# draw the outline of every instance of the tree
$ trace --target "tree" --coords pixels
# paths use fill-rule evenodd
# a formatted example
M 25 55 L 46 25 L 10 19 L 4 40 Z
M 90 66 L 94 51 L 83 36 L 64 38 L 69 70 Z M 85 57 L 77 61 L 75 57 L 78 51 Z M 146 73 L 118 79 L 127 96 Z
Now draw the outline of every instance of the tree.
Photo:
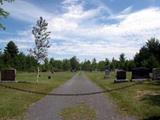
M 105 61 L 99 61 L 98 65 L 98 69 L 101 71 L 104 71 L 105 69 L 105 65 L 106 65 Z
M 31 49 L 30 50 L 30 51 L 37 61 L 38 62 L 37 73 L 37 81 L 38 83 L 39 73 L 39 65 L 41 62 L 45 62 L 44 61 L 47 56 L 47 49 L 50 47 L 49 42 L 50 37 L 49 36 L 51 32 L 48 32 L 47 30 L 48 24 L 45 19 L 44 20 L 41 16 L 40 18 L 37 22 L 36 26 L 34 27 L 33 28 L 32 33 L 35 39 L 35 48 Z
M 9 67 L 16 67 L 15 61 L 16 63 L 16 57 L 17 57 L 19 52 L 18 48 L 14 42 L 12 41 L 10 41 L 7 45 L 4 50 L 4 61 L 8 68 Z
M 4 51 L 5 54 L 9 54 L 12 58 L 18 55 L 19 51 L 17 46 L 16 45 L 13 41 L 10 41 L 5 48 Z
M 0 49 L 0 69 L 1 71 L 3 67 L 4 68 L 3 55 Z
M 125 64 L 126 60 L 125 55 L 123 52 L 121 55 L 120 53 L 119 62 L 119 68 L 121 69 L 125 69 Z
M 25 71 L 31 72 L 35 72 L 36 69 L 35 69 L 37 66 L 37 61 L 33 56 L 29 55 L 28 54 L 25 58 Z
M 63 66 L 63 70 L 66 71 L 70 70 L 71 67 L 70 62 L 69 60 L 65 59 L 62 61 L 63 63 L 62 62 Z
M 147 41 L 145 45 L 140 49 L 139 53 L 136 54 L 134 58 L 135 63 L 137 67 L 141 67 L 141 66 L 150 68 L 151 69 L 155 67 L 160 67 L 160 43 L 158 39 L 152 38 L 151 39 Z
M 91 67 L 93 72 L 94 71 L 97 69 L 97 63 L 95 57 L 92 61 Z
M 83 64 L 82 65 L 82 70 L 89 71 L 93 70 L 91 68 L 91 62 L 89 60 L 85 60 Z
M 135 63 L 134 60 L 126 60 L 125 65 L 125 70 L 130 71 L 135 67 Z
M 79 69 L 79 63 L 75 55 L 74 58 L 73 56 L 70 60 L 71 68 L 72 71 L 75 71 Z
M 10 14 L 2 8 L 0 8 L 0 20 L 1 18 L 5 18 Z M 0 4 L 3 5 L 5 1 L 6 2 L 11 2 L 15 0 L 0 0 Z M 2 29 L 6 29 L 5 28 L 0 22 L 0 30 Z

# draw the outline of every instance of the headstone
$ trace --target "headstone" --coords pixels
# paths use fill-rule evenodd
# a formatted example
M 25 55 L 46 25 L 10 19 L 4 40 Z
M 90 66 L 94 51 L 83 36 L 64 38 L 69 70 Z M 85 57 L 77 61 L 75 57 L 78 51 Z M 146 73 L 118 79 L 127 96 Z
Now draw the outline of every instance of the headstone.
M 107 69 L 106 68 L 104 78 L 109 78 L 110 76 L 110 71 Z
M 2 82 L 9 81 L 15 81 L 16 75 L 16 70 L 14 69 L 12 70 L 2 70 L 1 73 L 1 80 Z
M 142 81 L 150 78 L 150 74 L 149 76 L 150 72 L 150 70 L 149 69 L 144 67 L 139 67 L 141 68 L 136 68 L 132 69 L 132 76 L 131 81 Z
M 113 82 L 127 82 L 126 75 L 126 71 L 122 70 L 117 70 L 116 73 L 116 80 Z
M 155 80 L 160 80 L 160 68 L 154 68 L 152 72 L 152 79 Z
M 49 74 L 48 79 L 51 79 L 51 76 Z

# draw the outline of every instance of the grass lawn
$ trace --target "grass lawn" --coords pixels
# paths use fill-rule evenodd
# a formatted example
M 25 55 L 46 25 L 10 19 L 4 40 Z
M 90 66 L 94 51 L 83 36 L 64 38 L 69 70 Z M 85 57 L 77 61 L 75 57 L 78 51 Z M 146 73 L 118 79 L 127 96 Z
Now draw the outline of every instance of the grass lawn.
M 96 111 L 95 113 L 94 109 L 92 109 L 88 106 L 84 104 L 80 104 L 82 105 L 73 106 L 75 107 L 65 108 L 60 114 L 62 118 L 62 120 L 96 120 Z
M 112 89 L 121 87 L 131 85 L 130 87 L 123 89 L 118 89 L 118 90 L 107 93 L 105 94 L 111 96 L 112 99 L 116 102 L 119 107 L 120 111 L 124 111 L 122 113 L 136 116 L 141 120 L 160 120 L 160 82 L 146 81 L 144 83 L 138 84 L 132 86 L 131 84 L 135 83 L 133 82 L 117 83 L 113 83 L 113 82 L 115 78 L 115 74 L 113 73 L 111 73 L 111 77 L 107 79 L 104 79 L 104 73 L 100 72 L 86 72 L 87 76 L 99 86 L 104 89 Z M 130 79 L 130 73 L 127 74 L 128 79 Z
M 42 95 L 39 95 L 28 93 L 21 92 L 14 90 L 4 88 L 0 87 L 0 120 L 17 119 L 23 119 L 24 114 L 26 110 L 29 106 L 30 105 L 45 96 Z M 58 86 L 62 84 L 66 81 L 70 79 L 73 75 L 73 73 L 69 72 L 61 72 L 57 73 L 54 75 L 52 75 L 52 79 L 48 79 L 48 73 L 41 73 L 41 75 L 40 79 L 38 83 L 36 83 L 36 74 L 34 73 L 19 73 L 21 72 L 17 73 L 17 77 L 16 80 L 21 82 L 19 83 L 0 83 L 1 84 L 7 85 L 19 88 L 30 90 L 45 92 L 49 92 L 53 89 L 58 87 Z

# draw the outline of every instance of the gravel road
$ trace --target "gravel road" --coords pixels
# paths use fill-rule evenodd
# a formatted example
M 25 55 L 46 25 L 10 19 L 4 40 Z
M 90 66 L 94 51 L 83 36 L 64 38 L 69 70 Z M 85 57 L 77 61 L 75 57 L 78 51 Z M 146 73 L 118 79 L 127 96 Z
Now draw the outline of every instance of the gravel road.
M 47 96 L 30 106 L 26 113 L 25 120 L 61 120 L 61 116 L 59 115 L 63 109 L 84 103 L 92 108 L 96 111 L 97 119 L 98 120 L 137 120 L 133 117 L 129 116 L 125 116 L 118 112 L 116 105 L 106 96 L 105 96 L 102 94 L 96 94 L 98 95 L 82 96 Z M 79 93 L 92 92 L 96 91 L 100 91 L 102 90 L 98 87 L 83 74 L 79 75 L 77 73 L 74 77 L 63 85 L 62 85 L 58 88 L 55 90 L 51 92 L 54 93 L 74 93 L 72 94 Z

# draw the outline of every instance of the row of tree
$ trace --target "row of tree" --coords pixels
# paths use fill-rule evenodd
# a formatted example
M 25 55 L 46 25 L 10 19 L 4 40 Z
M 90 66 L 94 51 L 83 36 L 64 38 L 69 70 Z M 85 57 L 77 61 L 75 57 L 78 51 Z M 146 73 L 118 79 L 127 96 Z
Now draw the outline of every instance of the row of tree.
M 130 60 L 126 59 L 125 54 L 122 53 L 119 57 L 119 59 L 117 60 L 113 58 L 112 60 L 107 59 L 100 61 L 96 61 L 96 59 L 91 60 L 86 60 L 82 62 L 79 62 L 78 58 L 75 56 L 70 59 L 58 60 L 56 60 L 52 58 L 50 59 L 46 58 L 43 63 L 40 64 L 38 62 L 32 55 L 25 55 L 25 54 L 21 52 L 20 53 L 18 48 L 16 45 L 13 41 L 10 41 L 6 46 L 4 50 L 0 52 L 0 69 L 13 68 L 14 68 L 20 71 L 37 71 L 36 68 L 39 64 L 40 68 L 40 70 L 44 72 L 47 71 L 70 71 L 70 70 L 74 71 L 78 70 L 93 71 L 103 71 L 108 68 L 112 70 L 117 69 L 121 69 L 130 70 L 135 67 L 144 67 L 151 68 L 160 67 L 160 43 L 158 39 L 152 38 L 140 49 L 139 53 L 136 54 L 133 60 Z

